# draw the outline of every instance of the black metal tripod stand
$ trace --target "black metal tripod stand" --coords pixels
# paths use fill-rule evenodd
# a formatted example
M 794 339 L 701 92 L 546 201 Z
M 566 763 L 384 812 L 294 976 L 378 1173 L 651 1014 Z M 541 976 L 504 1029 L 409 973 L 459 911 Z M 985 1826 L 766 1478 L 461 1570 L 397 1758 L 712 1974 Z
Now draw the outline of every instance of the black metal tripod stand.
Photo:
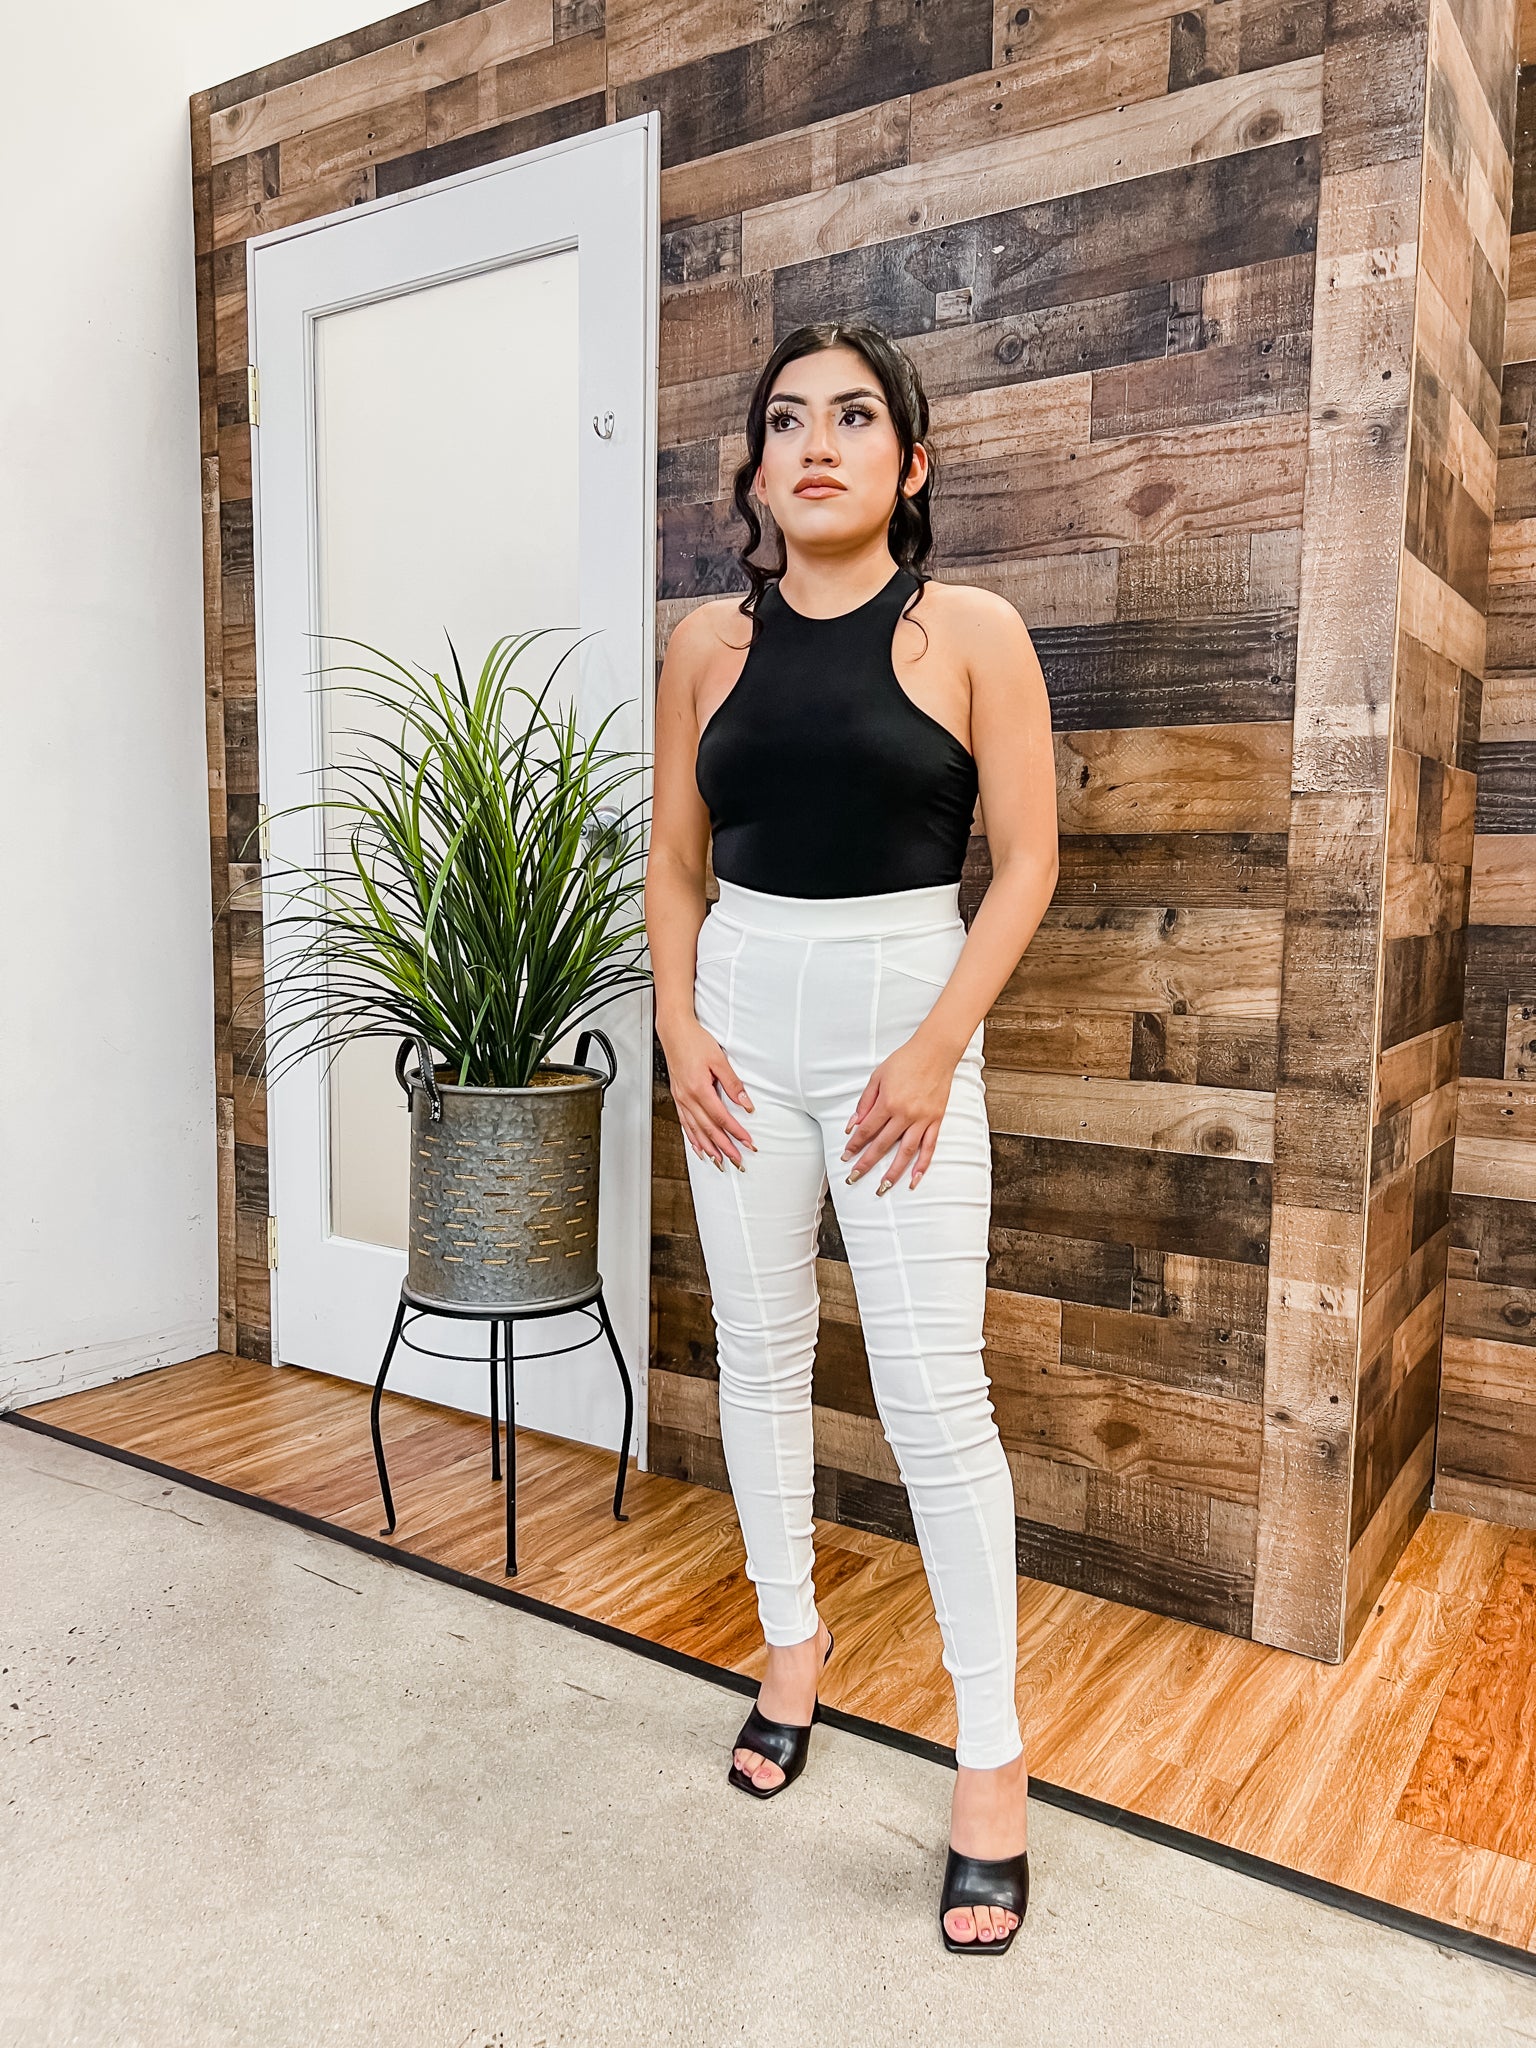
M 415 1296 L 403 1285 L 392 1329 L 374 1389 L 371 1406 L 371 1429 L 387 1524 L 381 1534 L 394 1535 L 396 1519 L 380 1427 L 380 1405 L 389 1368 L 399 1344 L 419 1354 L 456 1362 L 479 1363 L 467 1354 L 450 1354 L 412 1342 L 403 1331 L 424 1315 L 489 1321 L 490 1410 L 493 1483 L 501 1479 L 498 1361 L 504 1360 L 507 1427 L 506 1535 L 506 1575 L 516 1575 L 515 1324 L 521 1320 L 577 1312 L 600 1326 L 599 1330 L 572 1343 L 524 1355 L 528 1360 L 560 1355 L 581 1349 L 605 1333 L 621 1378 L 626 1406 L 613 1507 L 615 1519 L 627 1522 L 622 1506 L 635 1403 L 631 1381 L 605 1302 L 601 1276 L 587 1293 L 549 1306 L 530 1306 L 507 1312 L 486 1308 L 450 1307 Z

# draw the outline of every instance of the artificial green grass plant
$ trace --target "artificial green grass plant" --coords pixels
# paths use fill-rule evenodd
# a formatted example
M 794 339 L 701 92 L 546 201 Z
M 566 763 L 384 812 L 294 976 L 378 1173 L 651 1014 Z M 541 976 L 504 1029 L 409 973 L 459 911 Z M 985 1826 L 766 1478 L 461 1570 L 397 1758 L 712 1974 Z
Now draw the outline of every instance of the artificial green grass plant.
M 268 980 L 247 997 L 266 1004 L 264 1073 L 269 1080 L 318 1050 L 333 1058 L 344 1044 L 361 1037 L 418 1038 L 451 1069 L 459 1086 L 525 1087 L 562 1035 L 629 990 L 644 984 L 640 809 L 614 801 L 644 770 L 640 756 L 600 745 L 613 710 L 586 740 L 578 732 L 574 704 L 552 710 L 545 703 L 573 646 L 536 692 L 513 680 L 515 666 L 548 628 L 497 639 L 470 689 L 450 639 L 453 677 L 406 666 L 362 641 L 348 640 L 380 663 L 332 665 L 371 682 L 331 685 L 375 702 L 401 721 L 398 741 L 367 733 L 374 751 L 328 772 L 334 793 L 283 812 L 330 813 L 342 829 L 321 836 L 346 846 L 317 865 L 277 870 L 287 910 L 268 920 Z

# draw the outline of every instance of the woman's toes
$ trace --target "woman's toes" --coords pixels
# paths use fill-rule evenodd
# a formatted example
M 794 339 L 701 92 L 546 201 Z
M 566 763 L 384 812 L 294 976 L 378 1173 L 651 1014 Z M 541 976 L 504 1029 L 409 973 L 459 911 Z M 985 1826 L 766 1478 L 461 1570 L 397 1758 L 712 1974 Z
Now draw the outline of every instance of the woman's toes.
M 783 1773 L 779 1767 L 755 1752 L 745 1749 L 739 1749 L 734 1754 L 738 1768 L 756 1785 L 765 1790 L 770 1789 L 782 1779 Z
M 952 1938 L 963 1941 L 974 1940 L 977 1935 L 971 1910 L 967 1908 L 952 1909 L 946 1917 L 946 1926 Z

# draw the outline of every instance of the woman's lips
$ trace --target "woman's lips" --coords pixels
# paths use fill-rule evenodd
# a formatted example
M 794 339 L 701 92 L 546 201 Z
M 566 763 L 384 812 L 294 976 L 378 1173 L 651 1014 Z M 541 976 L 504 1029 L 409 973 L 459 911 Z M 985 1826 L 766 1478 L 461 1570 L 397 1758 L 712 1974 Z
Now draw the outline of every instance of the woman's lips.
M 820 497 L 842 492 L 846 487 L 830 479 L 818 478 L 804 482 L 796 487 L 795 494 L 799 495 Z

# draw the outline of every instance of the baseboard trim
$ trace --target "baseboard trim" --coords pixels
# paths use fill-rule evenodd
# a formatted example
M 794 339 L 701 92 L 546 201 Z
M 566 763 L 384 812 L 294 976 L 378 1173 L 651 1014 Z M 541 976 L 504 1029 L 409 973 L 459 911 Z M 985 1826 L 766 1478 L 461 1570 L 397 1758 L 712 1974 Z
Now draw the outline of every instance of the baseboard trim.
M 756 1696 L 758 1681 L 634 1633 L 421 1556 L 302 1511 L 13 1410 L 0 1420 L 185 1486 L 228 1503 L 249 1508 L 367 1554 L 609 1643 L 739 1694 Z M 1373 1923 L 1528 1976 L 1536 1977 L 1536 1953 L 1406 1909 L 1177 1827 L 1031 1776 L 1029 1796 L 1075 1815 L 1198 1858 Z M 954 1769 L 954 1749 L 869 1718 L 824 1705 L 820 1716 L 827 1725 Z
M 49 1356 L 0 1365 L 0 1413 L 64 1397 L 201 1357 L 218 1349 L 217 1317 L 188 1322 L 172 1329 L 75 1347 Z M 51 1375 L 42 1381 L 30 1376 L 39 1372 Z

